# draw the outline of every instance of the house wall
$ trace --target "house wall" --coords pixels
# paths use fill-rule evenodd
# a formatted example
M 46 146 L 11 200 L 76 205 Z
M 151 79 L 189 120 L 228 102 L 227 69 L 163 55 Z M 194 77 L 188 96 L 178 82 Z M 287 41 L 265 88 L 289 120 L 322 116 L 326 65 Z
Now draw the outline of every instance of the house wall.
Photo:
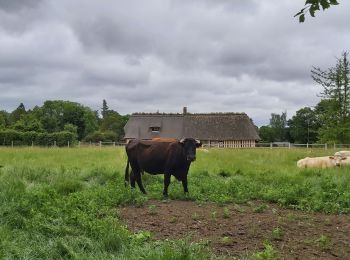
M 203 144 L 211 147 L 228 148 L 248 148 L 255 147 L 256 141 L 254 140 L 225 140 L 221 141 L 215 140 L 204 140 L 206 141 L 201 141 Z

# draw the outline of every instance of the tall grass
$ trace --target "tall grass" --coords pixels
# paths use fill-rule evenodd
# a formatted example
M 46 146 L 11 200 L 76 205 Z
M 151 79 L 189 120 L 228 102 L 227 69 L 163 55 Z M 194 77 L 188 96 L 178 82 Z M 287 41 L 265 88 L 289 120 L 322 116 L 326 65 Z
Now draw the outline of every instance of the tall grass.
M 202 259 L 212 257 L 204 245 L 189 243 L 184 240 L 153 242 L 147 234 L 132 235 L 119 219 L 118 205 L 141 204 L 148 198 L 161 198 L 163 180 L 161 176 L 143 175 L 144 183 L 149 194 L 146 198 L 138 189 L 132 190 L 124 187 L 123 180 L 126 158 L 123 148 L 50 149 L 34 148 L 13 149 L 9 148 L 0 148 L 0 174 L 0 258 L 47 259 L 73 258 L 94 259 L 122 258 L 127 259 Z M 350 177 L 348 168 L 320 170 L 301 170 L 296 168 L 296 161 L 305 156 L 332 154 L 332 150 L 327 151 L 321 150 L 217 150 L 213 149 L 208 153 L 198 152 L 197 160 L 191 167 L 189 175 L 189 197 L 184 196 L 181 184 L 173 179 L 169 192 L 171 199 L 189 199 L 222 203 L 234 201 L 239 202 L 255 199 L 259 199 L 278 203 L 285 206 L 306 210 L 340 213 L 350 213 Z

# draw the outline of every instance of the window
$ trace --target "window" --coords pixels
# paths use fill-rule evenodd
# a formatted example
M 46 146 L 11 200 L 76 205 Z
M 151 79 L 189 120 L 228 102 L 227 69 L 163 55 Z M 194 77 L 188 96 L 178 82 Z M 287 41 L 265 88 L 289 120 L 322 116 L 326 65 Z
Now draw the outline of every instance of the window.
M 159 133 L 160 131 L 160 127 L 150 127 L 153 134 L 154 133 Z

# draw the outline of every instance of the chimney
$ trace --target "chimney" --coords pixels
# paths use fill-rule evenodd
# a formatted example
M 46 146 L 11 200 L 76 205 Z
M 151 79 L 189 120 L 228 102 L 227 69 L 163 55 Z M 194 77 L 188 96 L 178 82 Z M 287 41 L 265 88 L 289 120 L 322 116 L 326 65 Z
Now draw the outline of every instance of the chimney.
M 187 107 L 183 107 L 183 115 L 187 114 Z

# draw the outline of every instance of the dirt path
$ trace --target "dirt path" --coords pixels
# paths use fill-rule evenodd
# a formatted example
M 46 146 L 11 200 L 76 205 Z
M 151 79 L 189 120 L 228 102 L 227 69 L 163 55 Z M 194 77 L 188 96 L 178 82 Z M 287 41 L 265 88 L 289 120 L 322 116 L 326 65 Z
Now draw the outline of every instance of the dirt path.
M 135 232 L 149 230 L 153 239 L 176 239 L 190 237 L 192 241 L 210 240 L 210 246 L 216 254 L 221 254 L 239 258 L 264 249 L 264 241 L 268 240 L 278 252 L 279 256 L 288 259 L 350 259 L 350 215 L 329 215 L 318 213 L 313 213 L 284 209 L 276 205 L 259 202 L 252 202 L 245 205 L 228 204 L 222 207 L 211 203 L 200 204 L 189 201 L 150 201 L 142 207 L 125 207 L 120 210 L 122 220 L 127 224 L 129 229 Z

